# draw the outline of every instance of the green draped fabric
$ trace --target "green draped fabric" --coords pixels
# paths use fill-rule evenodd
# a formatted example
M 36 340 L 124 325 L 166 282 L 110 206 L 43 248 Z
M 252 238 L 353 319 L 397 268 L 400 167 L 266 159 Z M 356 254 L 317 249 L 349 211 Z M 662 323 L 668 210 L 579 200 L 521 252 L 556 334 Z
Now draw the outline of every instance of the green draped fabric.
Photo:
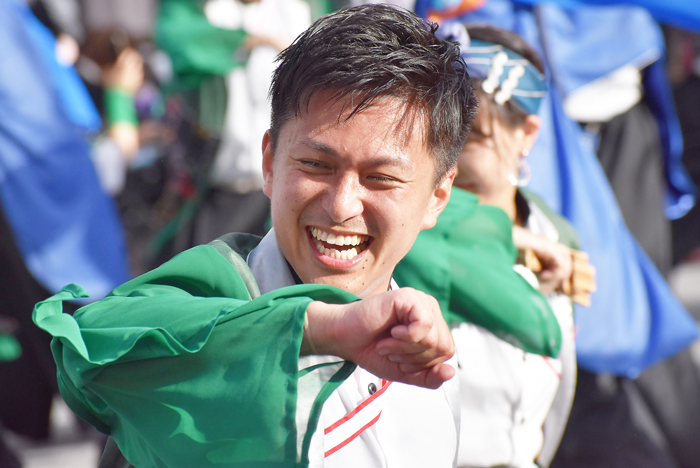
M 231 70 L 245 64 L 248 54 L 243 47 L 247 34 L 242 28 L 232 30 L 215 27 L 208 20 L 203 11 L 204 2 L 200 0 L 160 0 L 159 11 L 155 27 L 155 41 L 161 49 L 168 53 L 172 62 L 174 77 L 169 89 L 180 94 L 187 115 L 211 136 L 219 137 L 225 121 L 228 95 L 224 78 Z
M 197 87 L 208 77 L 225 75 L 234 68 L 244 64 L 246 55 L 238 53 L 246 38 L 246 33 L 243 29 L 230 30 L 216 27 L 210 24 L 203 12 L 203 2 L 196 0 L 161 0 L 155 30 L 155 38 L 159 47 L 169 54 L 176 78 L 176 87 L 183 89 L 191 89 Z
M 300 437 L 310 440 L 311 434 L 297 434 L 296 421 L 298 360 L 306 308 L 313 299 L 331 303 L 345 303 L 360 299 L 340 289 L 319 285 L 300 285 L 283 288 L 251 299 L 250 271 L 239 256 L 237 264 L 230 261 L 220 240 L 216 245 L 199 246 L 184 252 L 160 267 L 117 288 L 104 299 L 79 309 L 73 316 L 61 312 L 61 301 L 85 296 L 82 288 L 72 284 L 51 298 L 35 306 L 34 323 L 54 336 L 51 348 L 58 366 L 59 389 L 72 410 L 103 432 L 111 435 L 128 462 L 138 467 L 196 468 L 215 466 L 289 467 L 306 466 L 309 457 L 298 449 Z M 315 415 L 329 393 L 355 368 L 346 365 L 319 391 L 312 411 Z M 235 238 L 224 244 L 236 248 Z M 250 248 L 257 243 L 242 242 Z
M 435 227 L 420 233 L 413 247 L 396 268 L 394 277 L 399 286 L 410 286 L 432 295 L 437 299 L 447 322 L 469 322 L 483 327 L 502 339 L 529 352 L 554 357 L 558 355 L 561 344 L 561 332 L 558 323 L 545 298 L 512 269 L 518 252 L 512 241 L 512 224 L 506 213 L 497 208 L 479 204 L 477 196 L 453 186 L 451 198 Z

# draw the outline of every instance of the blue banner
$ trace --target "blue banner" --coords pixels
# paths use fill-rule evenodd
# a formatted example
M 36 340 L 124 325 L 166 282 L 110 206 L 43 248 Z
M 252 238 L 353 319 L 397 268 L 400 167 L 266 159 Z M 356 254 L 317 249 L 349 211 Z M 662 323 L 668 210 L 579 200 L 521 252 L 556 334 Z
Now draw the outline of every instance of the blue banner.
M 700 6 L 696 0 L 629 0 L 625 1 L 615 0 L 519 0 L 521 3 L 535 5 L 544 4 L 552 4 L 571 9 L 575 9 L 585 6 L 607 6 L 632 5 L 644 8 L 650 12 L 657 21 L 675 26 L 684 29 L 700 32 Z
M 98 128 L 97 113 L 75 71 L 58 65 L 55 58 L 55 42 L 22 0 L 5 0 L 0 2 L 0 174 L 0 202 L 28 267 L 37 280 L 54 293 L 70 282 L 81 284 L 95 298 L 99 298 L 129 278 L 125 243 L 120 220 L 115 204 L 101 189 L 89 152 L 87 130 Z
M 626 227 L 611 188 L 595 154 L 581 145 L 580 127 L 565 116 L 561 103 L 555 89 L 550 100 L 550 123 L 556 143 L 556 157 L 561 188 L 561 212 L 575 227 L 580 237 L 583 249 L 589 253 L 591 263 L 596 266 L 598 290 L 593 294 L 591 308 L 578 308 L 576 314 L 577 338 L 576 343 L 579 365 L 588 370 L 635 377 L 644 369 L 673 355 L 685 348 L 698 337 L 698 326 L 674 296 L 664 279 Z

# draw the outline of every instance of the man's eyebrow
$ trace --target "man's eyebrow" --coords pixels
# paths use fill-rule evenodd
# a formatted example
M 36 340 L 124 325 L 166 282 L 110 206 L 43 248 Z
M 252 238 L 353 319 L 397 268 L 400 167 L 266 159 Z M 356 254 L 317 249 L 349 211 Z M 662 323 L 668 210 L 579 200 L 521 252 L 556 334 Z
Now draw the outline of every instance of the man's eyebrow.
M 374 166 L 394 166 L 403 169 L 410 169 L 411 165 L 406 154 L 400 152 L 396 157 L 382 156 L 372 159 L 371 164 Z M 316 150 L 333 157 L 340 157 L 339 153 L 334 148 L 330 146 L 312 139 L 305 139 L 302 143 Z
M 310 139 L 305 139 L 302 143 L 316 150 L 327 154 L 333 156 L 338 157 L 339 155 L 335 149 L 330 146 L 325 144 L 309 138 Z

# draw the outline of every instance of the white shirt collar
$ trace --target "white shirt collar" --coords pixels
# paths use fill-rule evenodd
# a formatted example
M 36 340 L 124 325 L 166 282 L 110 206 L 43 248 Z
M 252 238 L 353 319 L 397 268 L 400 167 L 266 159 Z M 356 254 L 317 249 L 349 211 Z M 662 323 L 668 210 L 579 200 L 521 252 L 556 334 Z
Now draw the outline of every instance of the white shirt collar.
M 290 286 L 295 284 L 290 268 L 285 258 L 282 254 L 277 243 L 274 229 L 271 229 L 256 248 L 251 251 L 246 260 L 253 273 L 261 294 L 263 294 L 283 287 Z

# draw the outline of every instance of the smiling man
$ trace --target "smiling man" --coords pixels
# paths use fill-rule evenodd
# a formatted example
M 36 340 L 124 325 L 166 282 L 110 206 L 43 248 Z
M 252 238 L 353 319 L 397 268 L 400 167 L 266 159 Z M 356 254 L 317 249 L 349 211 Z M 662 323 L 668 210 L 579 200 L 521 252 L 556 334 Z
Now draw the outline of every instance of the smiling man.
M 280 248 L 303 282 L 329 284 L 364 297 L 372 296 L 387 290 L 393 268 L 410 248 L 419 231 L 432 226 L 449 196 L 451 175 L 441 175 L 439 183 L 435 183 L 436 163 L 425 143 L 425 122 L 418 110 L 397 97 L 387 96 L 350 118 L 347 98 L 335 103 L 332 91 L 323 91 L 312 97 L 304 116 L 287 122 L 276 137 L 270 130 L 263 140 L 265 192 L 271 198 L 273 223 Z M 403 125 L 409 119 L 413 125 Z
M 318 21 L 281 55 L 271 90 L 273 117 L 263 141 L 264 192 L 271 198 L 273 229 L 264 239 L 234 233 L 181 254 L 164 265 L 115 289 L 107 298 L 80 309 L 73 317 L 60 312 L 60 301 L 82 295 L 74 284 L 36 308 L 34 317 L 37 324 L 55 336 L 52 347 L 59 369 L 59 383 L 66 402 L 78 414 L 111 437 L 100 466 L 175 467 L 237 466 L 416 467 L 452 467 L 456 455 L 459 423 L 458 395 L 451 380 L 455 370 L 446 362 L 454 353 L 452 339 L 435 299 L 412 289 L 398 289 L 391 278 L 395 266 L 408 251 L 420 231 L 433 226 L 449 198 L 456 159 L 466 137 L 474 104 L 468 76 L 456 45 L 436 39 L 433 30 L 409 12 L 375 4 L 337 12 Z

